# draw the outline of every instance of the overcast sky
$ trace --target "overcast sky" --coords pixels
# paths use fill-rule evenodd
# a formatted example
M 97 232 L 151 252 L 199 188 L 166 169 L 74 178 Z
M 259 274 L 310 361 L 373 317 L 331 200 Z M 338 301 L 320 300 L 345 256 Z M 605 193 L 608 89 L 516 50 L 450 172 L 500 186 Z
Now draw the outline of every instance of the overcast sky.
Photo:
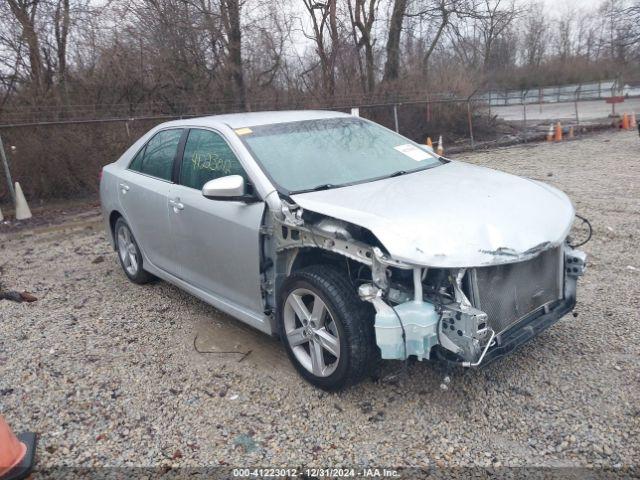
M 542 0 L 550 13 L 556 12 L 561 13 L 569 9 L 577 10 L 578 9 L 589 9 L 587 10 L 595 9 L 601 2 L 601 0 Z M 532 3 L 532 2 L 525 0 L 520 0 L 520 3 L 524 5 Z

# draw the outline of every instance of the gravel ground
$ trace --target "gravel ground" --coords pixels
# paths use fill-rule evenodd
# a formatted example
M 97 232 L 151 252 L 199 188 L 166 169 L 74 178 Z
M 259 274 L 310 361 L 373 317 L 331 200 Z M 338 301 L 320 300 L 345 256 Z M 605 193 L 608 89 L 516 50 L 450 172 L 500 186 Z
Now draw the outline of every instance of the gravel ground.
M 454 371 L 448 391 L 439 388 L 445 370 L 435 364 L 415 363 L 395 380 L 369 381 L 336 395 L 318 391 L 297 377 L 278 342 L 248 328 L 165 282 L 140 287 L 126 281 L 98 223 L 35 231 L 0 233 L 1 279 L 6 288 L 32 291 L 39 299 L 35 304 L 0 302 L 0 411 L 16 431 L 33 430 L 40 433 L 39 466 L 303 466 L 566 466 L 637 467 L 640 454 L 640 291 L 640 255 L 637 244 L 640 234 L 640 139 L 632 132 L 609 132 L 578 141 L 515 147 L 464 155 L 467 161 L 547 181 L 569 193 L 579 212 L 593 221 L 594 239 L 584 247 L 590 258 L 587 274 L 580 282 L 577 316 L 570 315 L 514 354 L 481 370 Z M 193 349 L 196 335 L 199 350 L 233 349 L 250 355 L 199 354 Z M 402 364 L 389 362 L 384 373 L 393 373 Z

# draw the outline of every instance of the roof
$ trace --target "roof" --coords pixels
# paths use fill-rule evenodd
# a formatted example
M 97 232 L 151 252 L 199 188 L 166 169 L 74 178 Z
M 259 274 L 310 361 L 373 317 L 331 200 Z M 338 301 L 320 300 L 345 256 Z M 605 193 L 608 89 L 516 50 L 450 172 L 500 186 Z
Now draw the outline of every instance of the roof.
M 289 111 L 272 111 L 256 112 L 238 113 L 217 115 L 193 118 L 171 122 L 173 124 L 190 124 L 199 123 L 204 126 L 210 126 L 215 127 L 216 125 L 225 124 L 233 129 L 247 127 L 299 121 L 341 117 L 346 117 L 351 116 L 343 112 L 319 110 L 291 110 Z

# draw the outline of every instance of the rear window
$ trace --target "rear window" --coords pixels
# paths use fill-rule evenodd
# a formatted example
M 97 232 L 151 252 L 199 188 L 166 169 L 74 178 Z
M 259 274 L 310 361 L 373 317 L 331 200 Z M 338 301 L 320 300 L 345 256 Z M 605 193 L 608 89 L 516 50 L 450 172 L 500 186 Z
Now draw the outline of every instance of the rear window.
M 164 180 L 171 181 L 174 161 L 176 155 L 183 129 L 162 130 L 152 137 L 146 145 L 136 156 L 131 163 L 129 169 L 137 171 Z

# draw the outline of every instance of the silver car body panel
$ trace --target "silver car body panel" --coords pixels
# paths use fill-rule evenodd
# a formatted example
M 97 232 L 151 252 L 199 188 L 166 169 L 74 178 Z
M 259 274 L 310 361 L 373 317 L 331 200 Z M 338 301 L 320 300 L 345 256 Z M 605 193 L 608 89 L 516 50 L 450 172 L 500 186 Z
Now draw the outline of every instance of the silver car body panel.
M 441 166 L 393 178 L 328 190 L 294 195 L 293 200 L 302 208 L 367 228 L 378 238 L 394 259 L 417 265 L 454 268 L 493 265 L 522 261 L 564 241 L 571 227 L 574 216 L 573 206 L 565 194 L 544 184 L 505 173 L 460 162 L 453 161 Z
M 501 345 L 501 333 L 488 331 L 485 313 L 474 308 L 459 287 L 466 269 L 523 262 L 565 242 L 575 216 L 572 204 L 564 193 L 543 183 L 459 162 L 451 162 L 426 170 L 382 180 L 296 195 L 284 201 L 233 130 L 260 125 L 349 116 L 338 112 L 298 111 L 235 114 L 167 122 L 153 129 L 137 141 L 116 162 L 104 167 L 100 190 L 106 228 L 113 246 L 109 220 L 112 212 L 123 214 L 139 244 L 146 270 L 266 333 L 275 333 L 274 310 L 279 285 L 289 275 L 299 255 L 317 248 L 370 267 L 372 283 L 360 296 L 373 303 L 379 314 L 376 325 L 378 343 L 389 358 L 403 358 L 412 353 L 427 359 L 435 343 L 454 353 L 463 352 L 467 366 L 473 366 Z M 261 202 L 218 201 L 205 198 L 199 191 L 127 170 L 132 158 L 154 134 L 168 128 L 211 129 L 224 137 L 245 170 Z M 446 270 L 458 283 L 455 301 L 440 310 L 422 298 L 422 280 L 431 268 Z M 575 277 L 582 274 L 586 258 L 583 252 L 567 250 L 565 263 L 573 270 L 564 283 L 564 309 L 575 303 Z M 413 270 L 413 286 L 404 291 L 393 289 L 387 280 L 389 269 Z M 383 248 L 352 238 L 349 225 L 362 227 L 372 233 Z M 443 334 L 443 321 L 461 321 L 465 342 Z M 407 322 L 409 342 L 396 340 L 404 336 L 398 315 Z M 321 220 L 307 223 L 305 210 L 321 215 Z M 398 305 L 395 313 L 388 302 Z
M 176 244 L 176 256 L 179 266 L 180 277 L 187 280 L 196 287 L 228 299 L 234 303 L 255 312 L 259 312 L 263 310 L 260 288 L 260 248 L 259 233 L 264 211 L 264 202 L 248 204 L 237 201 L 216 201 L 205 198 L 199 190 L 180 185 L 172 185 L 173 200 L 182 204 L 183 208 L 179 213 L 171 214 L 171 228 Z
M 168 200 L 170 192 L 173 187 L 172 183 L 125 169 L 120 172 L 117 189 L 119 202 L 122 211 L 139 245 L 144 245 L 146 255 L 151 263 L 160 268 L 170 271 L 178 268 L 175 244 L 175 240 L 170 233 L 170 218 Z

